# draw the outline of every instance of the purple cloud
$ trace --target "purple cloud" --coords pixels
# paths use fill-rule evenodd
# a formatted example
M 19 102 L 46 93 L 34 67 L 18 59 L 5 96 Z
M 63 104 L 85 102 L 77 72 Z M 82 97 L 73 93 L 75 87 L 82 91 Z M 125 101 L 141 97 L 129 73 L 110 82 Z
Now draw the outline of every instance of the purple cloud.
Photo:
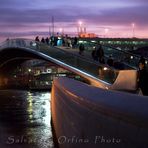
M 52 1 L 46 0 L 42 1 L 38 0 L 20 0 L 22 1 L 14 0 L 0 0 L 0 17 L 1 19 L 0 24 L 0 28 L 3 32 L 0 33 L 0 36 L 8 35 L 10 33 L 14 34 L 14 32 L 18 35 L 25 34 L 30 35 L 28 34 L 43 33 L 48 32 L 49 28 L 51 24 L 51 17 L 54 16 L 55 24 L 57 28 L 60 26 L 65 27 L 68 32 L 68 28 L 72 28 L 73 32 L 76 30 L 77 21 L 82 20 L 87 28 L 91 27 L 93 28 L 89 30 L 95 31 L 95 29 L 108 27 L 113 28 L 120 28 L 117 30 L 126 29 L 133 21 L 141 31 L 146 32 L 145 30 L 148 30 L 147 26 L 148 22 L 147 18 L 148 10 L 148 0 L 123 0 L 125 1 L 113 0 L 108 1 L 102 0 L 94 0 L 90 1 L 82 0 L 81 1 L 77 0 L 73 1 L 65 0 L 60 0 Z

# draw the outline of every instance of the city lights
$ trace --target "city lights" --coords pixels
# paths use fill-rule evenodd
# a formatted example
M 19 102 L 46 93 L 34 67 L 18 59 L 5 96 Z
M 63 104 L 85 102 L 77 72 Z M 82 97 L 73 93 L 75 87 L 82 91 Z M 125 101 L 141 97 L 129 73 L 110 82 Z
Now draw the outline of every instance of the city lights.
M 82 21 L 80 21 L 78 22 L 80 27 L 82 26 Z
M 103 36 L 107 37 L 109 30 L 110 29 L 106 28 L 103 30 L 105 31 L 105 35 Z

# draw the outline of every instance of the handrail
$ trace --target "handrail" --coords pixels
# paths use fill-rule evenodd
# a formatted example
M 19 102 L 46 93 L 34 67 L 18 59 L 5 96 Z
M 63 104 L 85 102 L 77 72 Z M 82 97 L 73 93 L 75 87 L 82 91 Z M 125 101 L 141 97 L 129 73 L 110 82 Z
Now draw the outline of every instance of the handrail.
M 102 45 L 102 47 L 111 48 L 114 50 L 118 51 L 118 52 L 122 52 L 122 53 L 130 54 L 130 55 L 140 58 L 140 56 L 136 54 L 133 54 L 133 53 L 127 51 L 121 50 L 120 49 L 111 46 Z M 91 42 L 93 45 L 96 45 L 96 43 L 93 43 Z M 148 60 L 148 58 L 147 57 L 145 57 L 146 60 Z M 88 42 L 88 41 L 87 41 Z M 90 41 L 89 42 L 90 42 Z
M 122 63 L 124 63 L 128 65 L 129 66 L 134 67 L 132 68 L 136 69 L 138 68 L 138 64 L 140 59 L 140 56 L 126 51 L 117 49 L 117 48 L 112 47 L 104 45 L 102 45 L 102 47 L 104 50 L 105 56 L 113 55 L 114 53 L 115 52 L 119 54 L 121 56 L 113 56 L 113 58 L 118 60 L 121 61 L 122 59 Z M 87 48 L 87 42 L 88 42 L 88 44 L 90 44 L 94 46 L 97 44 L 95 43 L 91 43 L 93 42 L 88 41 L 86 41 L 86 46 Z M 148 58 L 144 57 L 146 61 L 146 65 L 148 68 Z M 109 53 L 107 52 L 112 51 Z

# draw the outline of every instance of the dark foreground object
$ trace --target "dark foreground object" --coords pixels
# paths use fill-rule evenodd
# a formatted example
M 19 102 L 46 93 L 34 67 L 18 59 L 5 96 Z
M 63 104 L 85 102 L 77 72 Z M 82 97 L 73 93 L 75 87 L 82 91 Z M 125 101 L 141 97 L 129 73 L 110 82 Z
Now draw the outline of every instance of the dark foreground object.
M 148 97 L 141 96 L 132 94 L 114 91 L 100 89 L 77 81 L 66 78 L 60 78 L 54 81 L 52 89 L 51 107 L 52 111 L 52 118 L 53 124 L 55 131 L 57 140 L 60 148 L 116 148 L 148 148 Z

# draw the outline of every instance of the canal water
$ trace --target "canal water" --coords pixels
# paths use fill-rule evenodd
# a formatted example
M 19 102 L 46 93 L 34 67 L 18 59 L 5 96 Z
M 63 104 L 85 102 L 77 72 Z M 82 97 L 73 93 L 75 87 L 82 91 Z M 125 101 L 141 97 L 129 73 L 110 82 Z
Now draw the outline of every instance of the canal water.
M 51 124 L 50 99 L 51 99 L 50 95 L 50 91 L 44 92 L 17 90 L 0 90 L 0 148 L 50 148 L 54 148 L 54 146 L 52 136 Z

